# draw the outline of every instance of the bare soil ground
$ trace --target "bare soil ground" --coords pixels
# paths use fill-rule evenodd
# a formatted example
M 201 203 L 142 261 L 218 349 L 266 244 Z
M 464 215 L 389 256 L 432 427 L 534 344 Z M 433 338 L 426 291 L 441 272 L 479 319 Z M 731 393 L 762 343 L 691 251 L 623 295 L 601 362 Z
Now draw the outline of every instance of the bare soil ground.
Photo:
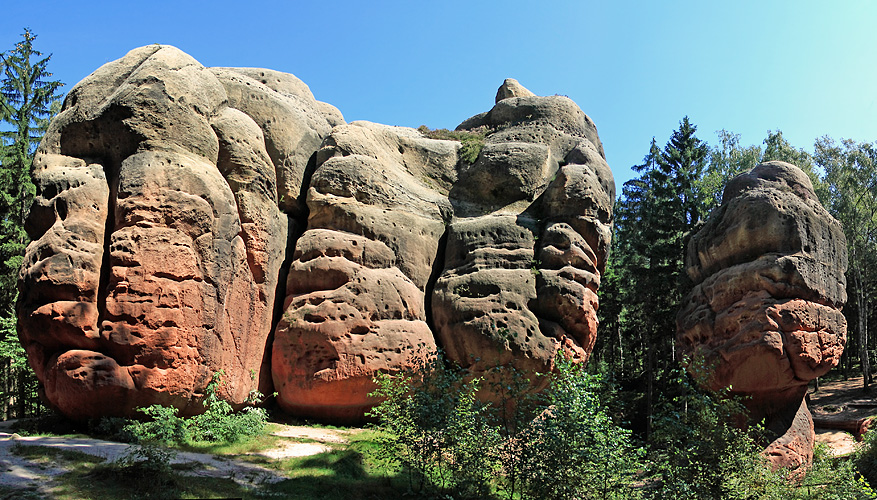
M 848 379 L 821 383 L 817 390 L 811 383 L 811 391 L 809 395 L 809 407 L 813 416 L 817 435 L 816 439 L 829 445 L 835 455 L 844 455 L 854 452 L 862 435 L 868 430 L 872 418 L 877 416 L 877 388 L 864 392 L 862 376 Z
M 20 436 L 10 431 L 11 422 L 0 422 L 0 486 L 27 489 L 49 497 L 53 485 L 53 478 L 68 471 L 53 462 L 38 461 L 12 453 L 13 446 L 41 446 L 84 453 L 103 458 L 109 462 L 117 460 L 135 449 L 134 445 L 96 439 L 53 436 Z M 172 463 L 197 465 L 183 469 L 181 473 L 201 476 L 230 478 L 243 485 L 252 485 L 281 481 L 286 478 L 278 472 L 261 466 L 232 458 L 202 453 L 178 452 Z M 331 444 L 345 443 L 350 435 L 361 431 L 357 429 L 341 430 L 275 424 L 280 428 L 272 434 L 291 439 L 278 448 L 263 451 L 256 454 L 275 459 L 315 455 L 331 450 Z

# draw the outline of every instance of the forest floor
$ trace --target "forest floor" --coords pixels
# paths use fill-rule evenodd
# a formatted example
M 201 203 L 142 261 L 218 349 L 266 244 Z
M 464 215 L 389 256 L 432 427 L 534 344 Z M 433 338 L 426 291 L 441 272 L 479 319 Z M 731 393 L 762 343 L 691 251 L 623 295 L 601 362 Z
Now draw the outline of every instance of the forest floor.
M 51 498 L 56 478 L 70 470 L 64 460 L 46 460 L 45 456 L 33 456 L 22 452 L 22 447 L 38 447 L 51 449 L 54 453 L 75 452 L 90 455 L 108 463 L 116 461 L 137 450 L 138 445 L 74 436 L 21 436 L 13 432 L 14 421 L 0 422 L 0 500 L 5 500 L 4 491 L 31 491 L 39 497 Z M 275 447 L 247 454 L 243 457 L 226 456 L 194 452 L 178 451 L 170 463 L 178 466 L 187 475 L 205 477 L 230 478 L 243 487 L 250 487 L 262 484 L 283 481 L 287 477 L 281 472 L 252 462 L 253 456 L 276 460 L 317 455 L 331 451 L 333 446 L 344 445 L 350 437 L 362 431 L 361 429 L 338 429 L 287 425 L 272 423 L 271 435 L 280 438 Z
M 870 426 L 871 418 L 877 416 L 877 388 L 873 387 L 868 391 L 863 391 L 863 377 L 857 377 L 849 379 L 821 382 L 817 390 L 812 383 L 809 394 L 809 407 L 813 416 L 818 442 L 823 442 L 829 445 L 834 455 L 846 455 L 855 451 L 858 441 Z
M 242 455 L 229 456 L 183 451 L 177 452 L 174 463 L 184 465 L 178 469 L 184 474 L 199 477 L 230 478 L 245 489 L 286 480 L 285 471 L 266 467 L 253 458 L 271 461 L 287 459 L 291 457 L 311 457 L 342 448 L 362 429 L 340 429 L 272 423 L 270 429 L 276 440 L 271 447 Z M 69 464 L 61 457 L 47 459 L 45 454 L 21 452 L 24 447 L 36 447 L 63 452 L 78 452 L 93 456 L 103 461 L 113 462 L 137 449 L 134 445 L 76 436 L 21 436 L 13 432 L 11 422 L 0 422 L 0 500 L 17 497 L 22 492 L 30 492 L 37 498 L 51 498 L 58 488 L 59 477 L 70 470 Z M 842 456 L 854 452 L 862 433 L 867 430 L 871 418 L 877 416 L 877 387 L 871 392 L 863 392 L 862 377 L 847 380 L 827 381 L 821 382 L 817 390 L 812 383 L 808 396 L 810 409 L 814 419 L 818 442 L 825 442 L 835 456 Z

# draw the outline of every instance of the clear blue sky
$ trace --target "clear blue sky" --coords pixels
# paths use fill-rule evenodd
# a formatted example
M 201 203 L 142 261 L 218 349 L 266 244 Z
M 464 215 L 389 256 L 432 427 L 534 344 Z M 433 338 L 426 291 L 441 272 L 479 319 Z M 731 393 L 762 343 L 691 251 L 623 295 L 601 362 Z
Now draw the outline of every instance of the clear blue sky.
M 685 114 L 698 128 L 698 137 L 713 144 L 720 128 L 741 134 L 743 144 L 760 144 L 768 130 L 780 129 L 792 144 L 811 150 L 814 139 L 824 134 L 861 141 L 877 141 L 877 0 L 813 1 L 541 1 L 378 1 L 271 2 L 263 1 L 49 1 L 5 2 L 0 19 L 0 50 L 10 50 L 26 26 L 37 33 L 36 48 L 53 55 L 50 68 L 69 88 L 96 68 L 138 46 L 159 43 L 175 45 L 208 66 L 256 66 L 294 73 L 308 84 L 317 98 L 337 106 L 348 121 L 360 119 L 395 125 L 453 128 L 466 117 L 491 108 L 496 89 L 506 77 L 514 77 L 537 95 L 567 94 L 595 121 L 618 186 L 633 175 L 629 167 L 642 161 L 653 135 L 662 146 Z

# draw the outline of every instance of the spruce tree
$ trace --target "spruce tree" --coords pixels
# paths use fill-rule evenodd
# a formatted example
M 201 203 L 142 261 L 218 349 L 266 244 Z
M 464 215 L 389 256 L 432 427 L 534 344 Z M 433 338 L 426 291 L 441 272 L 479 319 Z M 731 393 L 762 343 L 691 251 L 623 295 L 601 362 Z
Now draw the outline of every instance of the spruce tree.
M 0 228 L 0 391 L 0 417 L 25 416 L 39 408 L 36 396 L 36 380 L 28 368 L 23 350 L 18 342 L 14 312 L 17 276 L 28 240 L 24 225 L 35 194 L 35 187 L 30 176 L 34 153 L 52 114 L 58 110 L 61 82 L 50 80 L 52 74 L 46 70 L 51 56 L 45 56 L 33 47 L 35 35 L 26 29 L 21 40 L 12 51 L 0 55 L 0 68 L 2 72 L 0 83 L 0 117 L 3 123 L 0 133 Z
M 3 98 L 1 115 L 9 128 L 0 132 L 5 151 L 0 170 L 0 267 L 0 314 L 11 314 L 14 304 L 16 278 L 27 241 L 24 223 L 36 190 L 30 176 L 33 154 L 45 130 L 52 111 L 52 106 L 60 97 L 58 91 L 62 84 L 48 79 L 53 75 L 47 69 L 51 56 L 42 57 L 42 53 L 33 48 L 33 42 L 36 36 L 26 29 L 21 40 L 11 52 L 0 55 L 4 75 L 0 87 Z
M 705 215 L 706 204 L 697 184 L 707 164 L 709 148 L 695 136 L 696 127 L 685 117 L 662 151 L 654 139 L 642 164 L 632 168 L 641 175 L 625 183 L 616 210 L 617 237 L 615 244 L 617 271 L 621 277 L 620 294 L 624 309 L 620 316 L 626 336 L 633 339 L 644 361 L 645 403 L 650 413 L 657 387 L 663 385 L 661 378 L 675 362 L 675 318 L 683 296 L 691 286 L 684 271 L 685 244 Z

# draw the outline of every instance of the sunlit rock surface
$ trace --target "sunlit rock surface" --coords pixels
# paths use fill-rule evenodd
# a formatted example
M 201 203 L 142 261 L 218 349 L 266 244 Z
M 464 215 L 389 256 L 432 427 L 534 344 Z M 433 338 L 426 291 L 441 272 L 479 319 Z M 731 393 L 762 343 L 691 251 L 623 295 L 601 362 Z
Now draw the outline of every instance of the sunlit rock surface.
M 846 300 L 845 272 L 847 265 L 846 243 L 840 224 L 822 207 L 805 172 L 784 162 L 766 162 L 728 182 L 723 195 L 723 202 L 689 244 L 686 259 L 687 272 L 696 285 L 686 299 L 678 317 L 678 347 L 695 365 L 704 366 L 711 376 L 708 382 L 714 389 L 731 387 L 733 393 L 749 396 L 745 402 L 754 420 L 765 419 L 774 439 L 763 453 L 776 467 L 793 467 L 811 463 L 814 439 L 813 422 L 804 400 L 808 382 L 828 372 L 838 363 L 846 341 L 846 323 L 841 310 Z
M 307 86 L 290 74 L 251 68 L 206 68 L 174 47 L 155 45 L 137 49 L 102 67 L 74 87 L 39 148 L 33 174 L 39 190 L 26 227 L 32 238 L 20 273 L 19 334 L 49 402 L 73 418 L 132 414 L 135 408 L 156 403 L 174 405 L 186 415 L 200 411 L 205 388 L 213 372 L 224 371 L 221 396 L 239 406 L 251 391 L 276 392 L 280 407 L 291 414 L 337 421 L 357 421 L 376 402 L 369 398 L 375 374 L 400 372 L 442 348 L 451 359 L 479 374 L 499 364 L 532 372 L 550 370 L 560 352 L 586 362 L 595 343 L 598 288 L 610 242 L 614 185 L 594 123 L 569 99 L 562 96 L 538 97 L 510 78 L 499 89 L 493 109 L 464 121 L 453 136 L 363 122 L 346 123 L 336 108 L 315 100 Z

